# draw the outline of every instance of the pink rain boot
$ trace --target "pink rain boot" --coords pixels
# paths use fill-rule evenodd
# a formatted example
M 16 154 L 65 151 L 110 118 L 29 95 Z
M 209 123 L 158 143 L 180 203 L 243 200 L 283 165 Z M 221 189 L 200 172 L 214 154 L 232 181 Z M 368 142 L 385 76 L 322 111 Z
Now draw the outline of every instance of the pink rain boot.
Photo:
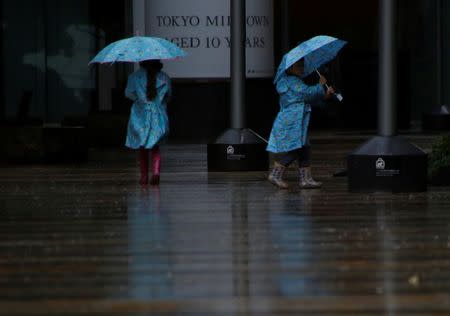
M 152 185 L 159 185 L 160 181 L 160 171 L 161 157 L 160 150 L 158 146 L 156 146 L 151 150 L 152 158 L 152 172 L 153 174 L 150 183 Z
M 148 176 L 149 152 L 148 150 L 144 148 L 140 148 L 139 150 L 140 168 L 140 175 L 141 173 L 140 184 L 143 185 L 147 185 L 148 183 Z

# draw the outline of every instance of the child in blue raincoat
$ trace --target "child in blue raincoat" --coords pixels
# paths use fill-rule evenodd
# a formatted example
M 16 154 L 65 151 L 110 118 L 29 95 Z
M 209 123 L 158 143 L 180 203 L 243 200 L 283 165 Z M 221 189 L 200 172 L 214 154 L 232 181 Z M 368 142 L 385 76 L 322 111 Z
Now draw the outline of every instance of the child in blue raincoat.
M 148 184 L 149 155 L 151 151 L 152 163 L 152 177 L 150 183 L 153 185 L 158 185 L 160 180 L 160 171 L 161 157 L 159 145 L 167 136 L 169 132 L 169 125 L 167 111 L 167 101 L 171 94 L 171 81 L 167 74 L 161 71 L 162 67 L 162 63 L 158 60 L 148 60 L 140 63 L 140 68 L 129 76 L 127 86 L 125 92 L 126 97 L 134 101 L 129 118 L 126 142 L 128 148 L 139 150 L 140 170 L 141 175 L 140 179 L 140 183 L 144 185 Z
M 306 85 L 301 79 L 304 72 L 304 59 L 300 59 L 280 76 L 275 83 L 280 100 L 280 110 L 274 122 L 271 133 L 267 149 L 271 153 L 286 153 L 279 162 L 275 162 L 272 170 L 268 177 L 269 181 L 278 187 L 284 189 L 288 189 L 288 184 L 282 179 L 285 169 L 297 159 L 299 167 L 299 184 L 300 188 L 319 188 L 322 184 L 314 180 L 311 175 L 310 158 L 310 146 L 308 138 L 308 129 L 312 103 L 331 98 L 334 93 L 333 87 L 325 88 L 326 80 L 322 75 L 318 84 L 313 86 Z

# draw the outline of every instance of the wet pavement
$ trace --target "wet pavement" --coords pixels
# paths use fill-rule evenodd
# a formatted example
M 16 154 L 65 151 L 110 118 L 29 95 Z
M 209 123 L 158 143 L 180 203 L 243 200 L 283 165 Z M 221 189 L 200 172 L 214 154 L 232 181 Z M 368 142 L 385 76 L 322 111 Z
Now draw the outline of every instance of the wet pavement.
M 347 178 L 332 178 L 333 173 L 343 168 L 345 155 L 356 146 L 353 141 L 332 142 L 322 141 L 313 147 L 314 172 L 325 185 L 321 190 L 297 190 L 295 170 L 291 169 L 288 176 L 292 189 L 281 192 L 264 180 L 265 172 L 239 173 L 206 173 L 206 145 L 168 145 L 163 148 L 161 187 L 142 188 L 138 183 L 138 167 L 134 153 L 122 150 L 91 150 L 91 162 L 81 165 L 1 166 L 0 171 L 0 315 L 322 315 L 450 315 L 450 192 L 448 187 L 430 187 L 428 192 L 417 194 L 355 194 L 347 192 Z

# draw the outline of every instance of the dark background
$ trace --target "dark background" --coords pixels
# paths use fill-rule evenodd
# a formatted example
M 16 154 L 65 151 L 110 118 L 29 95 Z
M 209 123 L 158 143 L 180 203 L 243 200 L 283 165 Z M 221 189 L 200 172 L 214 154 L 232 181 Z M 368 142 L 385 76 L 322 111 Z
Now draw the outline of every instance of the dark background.
M 378 0 L 363 1 L 349 0 L 337 2 L 331 0 L 315 1 L 289 1 L 288 32 L 288 43 L 283 43 L 283 25 L 285 21 L 280 5 L 281 1 L 274 0 L 274 24 L 274 52 L 276 67 L 285 51 L 284 47 L 292 48 L 301 42 L 319 34 L 335 36 L 349 42 L 337 59 L 322 69 L 331 84 L 337 87 L 344 96 L 344 102 L 330 102 L 324 107 L 314 107 L 311 122 L 311 130 L 337 129 L 344 130 L 374 130 L 377 124 L 378 58 Z M 398 0 L 398 7 L 398 124 L 401 129 L 410 129 L 411 121 L 416 120 L 422 109 L 433 107 L 434 80 L 433 27 L 432 4 L 436 1 L 414 0 Z M 229 80 L 173 80 L 174 97 L 169 105 L 171 132 L 170 142 L 208 142 L 214 140 L 229 124 Z M 127 74 L 133 70 L 131 65 L 114 65 L 118 68 L 117 87 L 111 91 L 113 97 L 110 111 L 100 111 L 97 99 L 98 91 L 91 91 L 92 98 L 88 113 L 81 117 L 68 114 L 61 123 L 69 125 L 88 125 L 91 145 L 123 145 L 125 130 L 131 103 L 122 96 Z M 246 122 L 249 127 L 267 138 L 278 109 L 278 98 L 271 79 L 248 79 L 246 83 Z M 103 30 L 107 43 L 132 35 L 131 0 L 96 0 L 89 2 L 90 22 L 98 31 Z M 5 93 L 2 82 L 0 82 L 0 118 L 3 124 L 11 119 L 5 117 L 4 105 Z M 95 74 L 100 66 L 95 66 L 92 70 Z M 48 70 L 45 76 L 50 77 L 53 73 Z M 317 78 L 312 77 L 309 83 L 313 84 Z M 97 42 L 96 50 L 101 50 L 101 45 Z M 41 2 L 50 5 L 51 0 Z M 77 23 L 75 19 L 68 23 Z M 47 120 L 41 117 L 41 123 Z

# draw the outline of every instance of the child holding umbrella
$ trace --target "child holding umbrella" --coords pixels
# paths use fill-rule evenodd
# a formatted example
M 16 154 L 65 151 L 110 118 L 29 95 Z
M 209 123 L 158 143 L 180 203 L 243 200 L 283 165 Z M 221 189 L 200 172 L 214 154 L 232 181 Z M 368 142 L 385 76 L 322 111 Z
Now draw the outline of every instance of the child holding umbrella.
M 321 100 L 331 98 L 335 93 L 334 89 L 326 85 L 327 81 L 321 74 L 319 83 L 313 86 L 306 85 L 302 79 L 316 70 L 322 65 L 334 58 L 339 50 L 347 43 L 329 36 L 317 36 L 299 45 L 284 56 L 280 65 L 274 81 L 279 96 L 280 110 L 274 122 L 266 151 L 274 153 L 285 153 L 280 161 L 276 162 L 268 177 L 271 183 L 282 189 L 287 189 L 288 185 L 283 179 L 283 174 L 288 166 L 297 159 L 299 168 L 299 187 L 303 189 L 319 188 L 322 184 L 312 178 L 310 157 L 311 149 L 308 137 L 308 130 L 311 111 L 311 104 Z
M 140 170 L 140 183 L 144 185 L 148 184 L 149 160 L 150 152 L 152 159 L 152 177 L 150 183 L 152 185 L 158 185 L 160 181 L 160 173 L 161 157 L 159 145 L 167 137 L 169 130 L 169 125 L 167 113 L 167 102 L 171 92 L 171 82 L 169 76 L 161 71 L 162 67 L 162 63 L 158 60 L 149 60 L 140 62 L 140 69 L 130 75 L 128 81 L 125 93 L 127 97 L 134 101 L 131 111 L 128 126 L 126 141 L 126 146 L 130 148 L 139 150 Z
M 167 113 L 167 102 L 171 92 L 171 82 L 169 76 L 161 71 L 162 67 L 160 60 L 169 60 L 186 56 L 185 52 L 176 45 L 164 39 L 156 37 L 149 37 L 135 36 L 111 43 L 100 51 L 90 63 L 109 64 L 119 62 L 135 63 L 139 62 L 140 68 L 129 76 L 125 94 L 129 98 L 134 101 L 130 115 L 125 146 L 129 148 L 139 150 L 140 170 L 140 183 L 144 185 L 148 184 L 149 155 L 151 151 L 152 161 L 152 177 L 150 183 L 157 186 L 160 181 L 160 172 L 161 156 L 159 146 L 169 133 L 169 127 Z

